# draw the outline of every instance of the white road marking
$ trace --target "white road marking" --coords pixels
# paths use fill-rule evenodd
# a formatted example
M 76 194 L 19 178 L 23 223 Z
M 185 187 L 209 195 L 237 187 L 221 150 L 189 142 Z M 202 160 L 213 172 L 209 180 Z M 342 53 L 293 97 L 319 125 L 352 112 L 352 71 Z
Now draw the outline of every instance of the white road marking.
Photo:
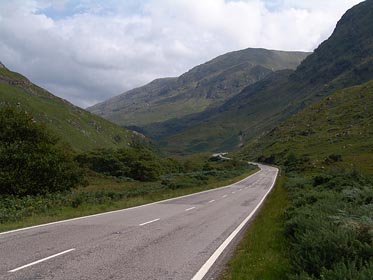
M 224 198 L 228 196 L 226 195 L 221 196 Z
M 278 170 L 277 168 L 276 173 L 276 175 L 273 181 L 271 186 L 264 196 L 262 198 L 258 204 L 254 209 L 245 219 L 229 236 L 219 247 L 213 254 L 200 269 L 194 276 L 191 280 L 202 280 L 209 270 L 219 257 L 225 249 L 242 229 L 260 207 L 274 186 L 277 178 Z
M 139 226 L 143 226 L 157 221 L 161 219 L 159 218 L 146 222 L 139 224 Z
M 211 200 L 207 203 L 211 203 L 215 202 L 215 200 Z
M 242 191 L 242 189 L 237 190 L 240 191 Z
M 48 260 L 56 257 L 70 252 L 75 250 L 75 248 L 74 248 L 67 250 L 53 255 L 39 260 L 25 265 L 14 269 L 9 271 L 8 272 L 12 273 L 23 269 L 34 265 Z
M 232 194 L 235 194 L 237 192 L 233 191 Z
M 158 201 L 147 204 L 142 205 L 129 208 L 111 211 L 106 212 L 102 213 L 79 217 L 70 219 L 64 220 L 48 223 L 32 226 L 18 229 L 2 232 L 0 232 L 0 236 L 3 235 L 34 229 L 38 228 L 65 223 L 69 222 L 76 221 L 83 219 L 92 218 L 100 216 L 129 211 L 158 204 L 183 198 L 190 197 L 206 193 L 217 191 L 223 189 L 229 188 L 232 186 L 230 185 L 222 187 L 208 190 L 200 192 L 168 199 Z M 260 168 L 260 170 L 253 174 L 245 178 L 240 181 L 235 183 L 239 183 L 244 181 L 253 176 L 260 174 L 262 171 Z
M 185 209 L 185 211 L 189 211 L 195 209 L 197 207 L 190 207 L 192 208 Z

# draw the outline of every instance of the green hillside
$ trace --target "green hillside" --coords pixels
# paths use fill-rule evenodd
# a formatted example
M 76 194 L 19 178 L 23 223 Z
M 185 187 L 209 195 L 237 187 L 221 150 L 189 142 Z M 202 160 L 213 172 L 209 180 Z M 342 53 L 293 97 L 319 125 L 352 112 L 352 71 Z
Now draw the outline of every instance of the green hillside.
M 249 142 L 239 153 L 242 158 L 278 165 L 281 169 L 279 180 L 260 213 L 248 231 L 222 279 L 310 279 L 314 280 L 331 279 L 365 280 L 373 278 L 373 223 L 372 219 L 373 195 L 373 80 L 364 84 L 340 90 L 301 111 L 273 130 Z
M 194 113 L 203 112 L 206 108 L 218 106 L 231 97 L 239 93 L 243 88 L 264 78 L 274 71 L 285 69 L 295 69 L 309 53 L 301 52 L 289 52 L 250 48 L 244 50 L 228 53 L 196 67 L 177 78 L 158 79 L 144 86 L 127 92 L 89 108 L 88 110 L 107 119 L 124 126 L 142 126 L 156 122 L 162 122 L 175 118 L 179 118 Z
M 221 151 L 233 149 L 241 145 L 250 139 L 266 132 L 304 108 L 339 89 L 363 83 L 373 79 L 373 1 L 369 0 L 361 3 L 348 11 L 338 23 L 331 37 L 317 48 L 314 53 L 308 56 L 295 71 L 278 71 L 247 87 L 220 106 L 201 113 L 192 115 L 162 123 L 153 124 L 143 127 L 143 132 L 148 135 L 154 137 L 170 152 L 190 153 L 209 150 Z
M 105 120 L 71 104 L 65 100 L 58 98 L 45 90 L 33 84 L 27 79 L 18 73 L 12 72 L 2 66 L 0 69 L 0 106 L 7 105 L 13 105 L 19 107 L 33 115 L 36 121 L 44 122 L 48 129 L 58 136 L 65 142 L 70 144 L 74 149 L 82 151 L 95 148 L 112 147 L 126 147 L 132 140 L 135 135 L 131 132 Z
M 352 163 L 357 168 L 367 174 L 373 174 L 373 80 L 367 83 L 339 91 L 306 108 L 269 133 L 249 142 L 241 151 L 242 156 L 254 159 L 262 158 L 279 164 L 284 163 L 290 154 L 302 159 L 306 159 L 307 169 L 317 171 L 327 168 L 330 163 L 350 168 Z
M 291 111 L 283 112 L 283 109 L 289 107 L 291 98 L 287 93 L 288 77 L 291 72 L 290 70 L 283 70 L 272 74 L 263 80 L 256 83 L 248 87 L 241 93 L 229 100 L 220 107 L 211 109 L 204 112 L 158 124 L 154 124 L 143 127 L 140 131 L 158 141 L 161 146 L 171 153 L 191 153 L 207 151 L 222 151 L 231 150 L 243 144 L 251 137 L 258 135 L 292 113 Z

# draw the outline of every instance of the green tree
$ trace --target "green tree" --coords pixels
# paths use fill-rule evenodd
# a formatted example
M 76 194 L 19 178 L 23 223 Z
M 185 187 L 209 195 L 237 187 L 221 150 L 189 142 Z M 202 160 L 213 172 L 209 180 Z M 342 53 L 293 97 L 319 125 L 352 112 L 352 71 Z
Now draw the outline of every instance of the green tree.
M 155 154 L 152 150 L 146 147 L 137 146 L 133 147 L 118 149 L 103 149 L 92 151 L 78 155 L 77 160 L 81 165 L 94 171 L 100 173 L 107 175 L 120 177 L 122 176 L 131 178 L 142 181 L 157 181 L 164 172 L 160 163 L 163 160 Z
M 45 194 L 49 192 L 65 191 L 77 186 L 83 182 L 83 172 L 74 161 L 71 150 L 58 144 L 58 138 L 51 134 L 43 125 L 36 123 L 34 119 L 27 113 L 12 107 L 7 106 L 0 109 L 0 194 L 5 195 L 28 195 Z

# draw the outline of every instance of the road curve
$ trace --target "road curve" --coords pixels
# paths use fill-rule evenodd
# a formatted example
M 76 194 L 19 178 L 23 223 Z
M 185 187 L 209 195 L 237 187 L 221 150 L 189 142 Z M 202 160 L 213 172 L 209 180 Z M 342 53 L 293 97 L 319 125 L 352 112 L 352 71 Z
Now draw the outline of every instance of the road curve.
M 237 183 L 224 187 L 195 194 L 132 208 L 19 230 L 0 233 L 0 279 L 129 279 L 133 280 L 140 279 L 191 279 L 196 280 L 203 279 L 211 266 L 245 225 L 263 201 L 273 186 L 279 170 L 270 166 L 259 165 L 260 171 Z

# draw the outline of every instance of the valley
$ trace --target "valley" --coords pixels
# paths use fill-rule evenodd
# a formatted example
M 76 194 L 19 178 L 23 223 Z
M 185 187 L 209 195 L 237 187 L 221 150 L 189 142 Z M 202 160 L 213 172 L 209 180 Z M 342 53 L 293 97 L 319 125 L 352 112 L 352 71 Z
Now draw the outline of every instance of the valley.
M 246 49 L 225 54 L 192 69 L 177 78 L 165 78 L 156 80 L 142 87 L 131 90 L 99 104 L 86 108 L 91 112 L 123 126 L 144 126 L 162 122 L 196 113 L 202 112 L 209 108 L 216 107 L 237 94 L 247 86 L 261 80 L 276 71 L 286 69 L 295 69 L 309 53 L 303 52 L 289 52 L 260 49 Z
M 130 279 L 206 279 L 212 277 L 223 280 L 251 279 L 330 280 L 338 279 L 355 280 L 373 279 L 373 0 L 366 0 L 349 9 L 338 21 L 331 36 L 310 52 L 272 50 L 260 48 L 250 48 L 226 53 L 193 68 L 178 77 L 161 78 L 92 106 L 85 110 L 32 83 L 29 79 L 0 63 L 0 246 L 5 262 L 0 265 L 0 275 L 6 279 L 23 279 L 27 278 L 64 279 L 68 277 L 107 279 L 123 279 L 123 274 Z

